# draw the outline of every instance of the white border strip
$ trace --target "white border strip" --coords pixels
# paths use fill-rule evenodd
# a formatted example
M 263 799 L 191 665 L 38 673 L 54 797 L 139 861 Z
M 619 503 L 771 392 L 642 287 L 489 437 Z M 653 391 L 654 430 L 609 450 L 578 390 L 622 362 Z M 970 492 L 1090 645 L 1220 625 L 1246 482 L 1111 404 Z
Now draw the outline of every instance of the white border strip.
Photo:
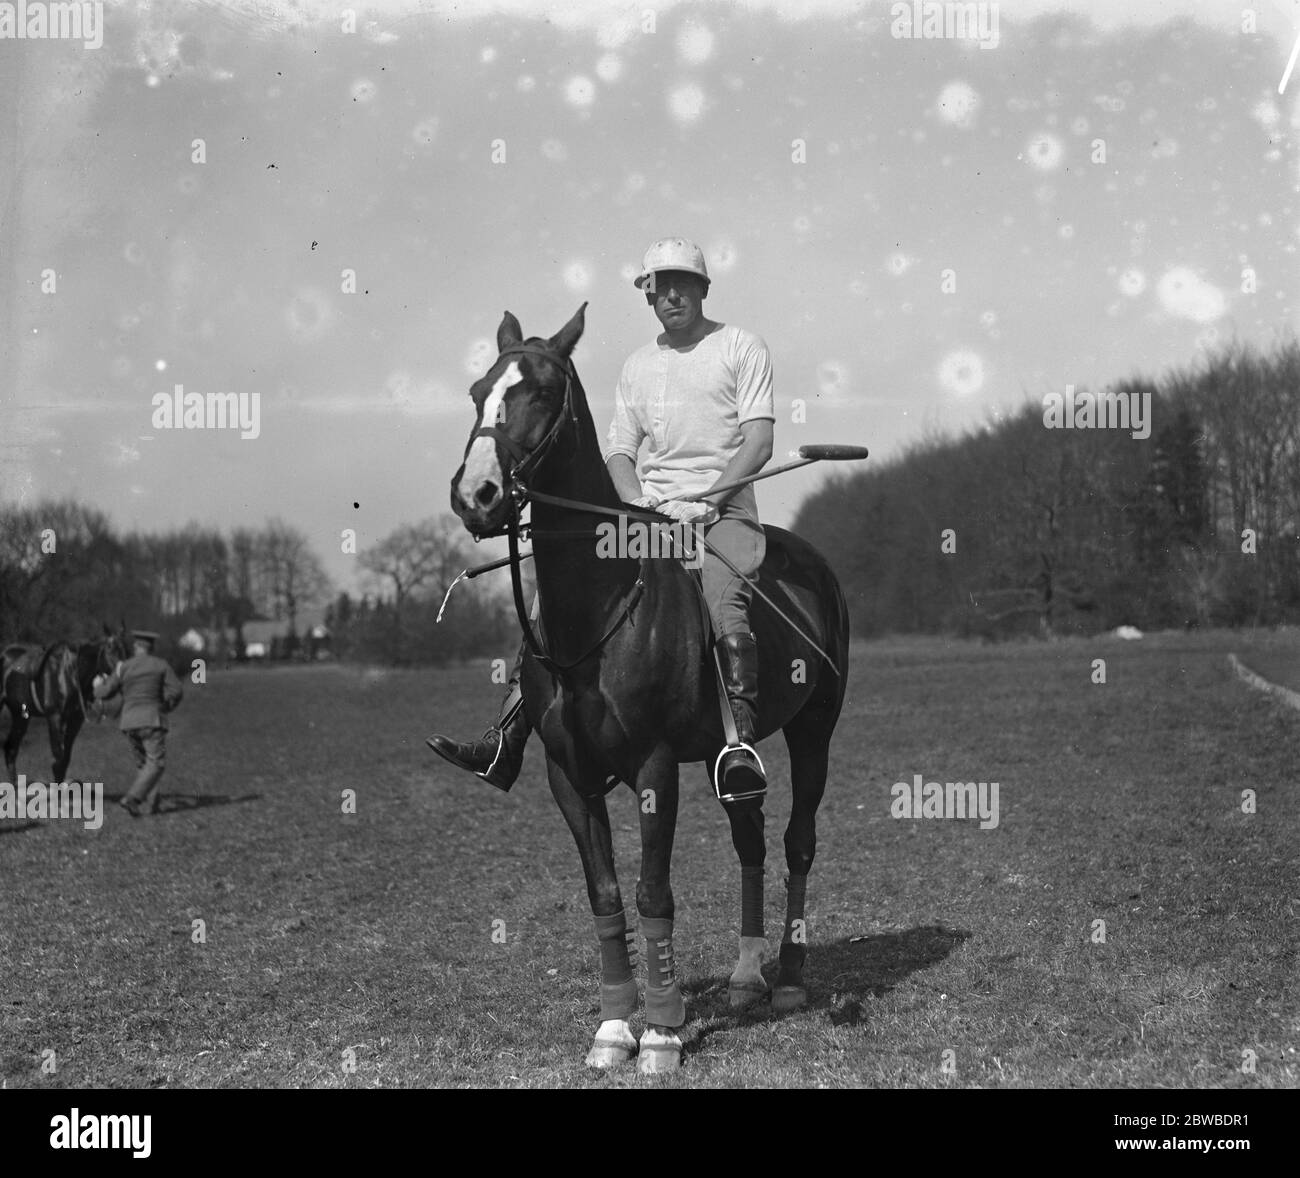
M 1275 696 L 1290 707 L 1300 710 L 1300 693 L 1277 684 L 1272 683 L 1248 668 L 1231 652 L 1228 656 L 1230 664 L 1240 678 L 1253 687 Z

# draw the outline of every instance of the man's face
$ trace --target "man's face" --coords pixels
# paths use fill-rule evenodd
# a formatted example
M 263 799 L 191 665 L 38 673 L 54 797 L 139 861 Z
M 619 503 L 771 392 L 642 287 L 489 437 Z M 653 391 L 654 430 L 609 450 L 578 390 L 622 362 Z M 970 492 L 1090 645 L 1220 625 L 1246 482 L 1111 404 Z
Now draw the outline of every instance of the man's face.
M 137 657 L 150 654 L 152 649 L 151 643 L 139 639 L 133 641 L 132 645 L 133 655 Z
M 705 281 L 697 275 L 688 272 L 674 271 L 661 271 L 653 275 L 646 288 L 647 301 L 652 305 L 655 315 L 666 330 L 677 332 L 688 331 L 702 316 L 702 305 L 705 295 Z

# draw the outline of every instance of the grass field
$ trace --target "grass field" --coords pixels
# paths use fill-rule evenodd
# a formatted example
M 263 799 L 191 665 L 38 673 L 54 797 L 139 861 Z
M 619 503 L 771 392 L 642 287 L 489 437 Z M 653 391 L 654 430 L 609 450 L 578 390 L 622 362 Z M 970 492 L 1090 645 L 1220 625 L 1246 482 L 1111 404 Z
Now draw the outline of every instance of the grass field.
M 1295 1087 L 1300 1081 L 1300 715 L 1245 687 L 1228 668 L 1227 652 L 1297 661 L 1297 635 L 1213 633 L 986 647 L 927 639 L 856 646 L 809 891 L 809 1008 L 788 1018 L 730 1014 L 725 989 L 739 929 L 739 875 L 723 816 L 698 766 L 687 766 L 674 866 L 678 963 L 689 1003 L 683 1071 L 665 1080 L 588 1073 L 581 1064 L 597 1021 L 598 960 L 578 857 L 545 785 L 540 747 L 531 744 L 522 779 L 508 797 L 438 761 L 422 744 L 431 729 L 476 736 L 495 713 L 499 696 L 486 667 L 390 673 L 328 666 L 214 673 L 175 713 L 163 816 L 135 821 L 113 805 L 98 832 L 64 819 L 0 833 L 5 901 L 0 908 L 0 1078 L 6 1086 L 906 1086 Z M 999 782 L 1000 823 L 890 817 L 891 785 L 923 778 Z M 781 838 L 789 804 L 781 741 L 762 747 L 775 787 L 768 801 L 768 933 L 776 946 L 783 907 Z M 107 724 L 84 731 L 71 768 L 117 798 L 131 778 L 126 741 Z M 634 799 L 625 789 L 612 797 L 621 885 L 630 903 L 638 870 Z M 19 767 L 33 778 L 49 769 L 43 730 L 32 729 Z M 1106 659 L 1106 684 L 1091 682 L 1094 658 Z M 356 814 L 342 813 L 343 790 L 356 790 Z M 1255 791 L 1256 813 L 1242 813 L 1244 789 Z

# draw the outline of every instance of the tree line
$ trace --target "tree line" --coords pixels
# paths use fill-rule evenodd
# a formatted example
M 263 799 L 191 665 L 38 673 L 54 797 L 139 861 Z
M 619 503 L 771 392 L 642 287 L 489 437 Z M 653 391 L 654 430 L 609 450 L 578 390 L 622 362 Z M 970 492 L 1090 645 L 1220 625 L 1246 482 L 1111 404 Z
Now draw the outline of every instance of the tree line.
M 1146 406 L 1149 433 L 1129 428 L 1052 428 L 1040 402 L 956 438 L 924 438 L 895 460 L 830 482 L 803 504 L 792 528 L 830 557 L 849 600 L 856 635 L 939 631 L 996 638 L 1017 631 L 1039 634 L 1172 626 L 1270 624 L 1300 620 L 1300 346 L 1292 337 L 1265 351 L 1234 344 L 1157 381 L 1139 377 L 1119 382 L 1102 394 Z M 243 627 L 261 619 L 287 622 L 290 653 L 301 639 L 304 615 L 323 618 L 338 656 L 392 664 L 437 662 L 511 649 L 518 642 L 517 623 L 499 583 L 461 582 L 443 625 L 435 621 L 443 596 L 460 570 L 474 563 L 457 519 L 447 515 L 398 528 L 357 556 L 374 592 L 357 597 L 333 588 L 306 535 L 280 519 L 227 532 L 195 525 L 163 532 L 117 534 L 104 512 L 67 500 L 20 507 L 0 505 L 0 642 L 81 638 L 118 618 L 174 638 L 188 629 L 234 635 L 234 657 L 244 652 Z
M 841 578 L 858 636 L 897 632 L 951 632 L 995 638 L 1014 631 L 1036 633 L 1093 632 L 1125 624 L 1148 629 L 1174 626 L 1268 624 L 1300 620 L 1300 345 L 1291 337 L 1264 351 L 1235 343 L 1159 380 L 1132 377 L 1105 390 L 1107 395 L 1148 397 L 1150 432 L 1144 439 L 1123 428 L 1047 428 L 1044 404 L 1031 402 L 1009 418 L 954 437 L 928 437 L 891 462 L 832 481 L 803 504 L 792 528 L 827 553 Z
M 172 641 L 192 628 L 211 637 L 213 654 L 240 660 L 246 651 L 244 628 L 259 620 L 282 623 L 287 637 L 276 648 L 288 656 L 306 648 L 303 639 L 310 620 L 324 620 L 334 654 L 366 661 L 417 664 L 463 658 L 509 645 L 514 613 L 474 581 L 458 587 L 448 619 L 439 627 L 433 621 L 444 593 L 460 570 L 473 562 L 459 536 L 459 522 L 448 516 L 403 526 L 357 555 L 374 592 L 355 597 L 334 587 L 306 534 L 276 517 L 257 528 L 238 527 L 227 532 L 195 524 L 167 531 L 118 533 L 104 512 L 69 499 L 22 506 L 0 505 L 0 642 L 48 643 L 61 638 L 79 640 L 97 632 L 101 623 L 157 630 Z

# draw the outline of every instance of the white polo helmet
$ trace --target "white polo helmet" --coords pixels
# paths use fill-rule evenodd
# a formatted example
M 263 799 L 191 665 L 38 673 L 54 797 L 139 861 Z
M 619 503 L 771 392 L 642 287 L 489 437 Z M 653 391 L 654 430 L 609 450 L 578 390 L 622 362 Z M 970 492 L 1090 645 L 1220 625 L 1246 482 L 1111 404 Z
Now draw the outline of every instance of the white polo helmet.
M 706 284 L 710 282 L 702 250 L 692 241 L 679 237 L 659 239 L 651 245 L 644 255 L 641 272 L 634 281 L 637 288 L 644 289 L 652 274 L 663 271 L 681 271 L 695 274 L 703 278 Z

